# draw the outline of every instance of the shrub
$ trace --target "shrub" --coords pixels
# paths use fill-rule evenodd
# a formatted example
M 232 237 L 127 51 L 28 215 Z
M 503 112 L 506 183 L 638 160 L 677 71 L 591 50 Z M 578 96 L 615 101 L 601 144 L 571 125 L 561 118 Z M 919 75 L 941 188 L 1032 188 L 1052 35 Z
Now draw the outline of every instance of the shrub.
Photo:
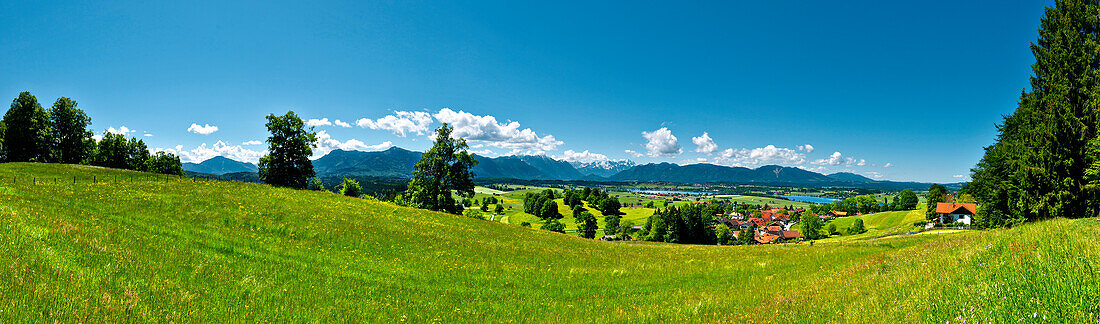
M 861 219 L 856 219 L 854 223 L 847 230 L 849 235 L 861 234 L 862 233 L 866 232 L 866 231 L 863 220 Z
M 531 223 L 525 221 L 520 223 L 520 226 L 525 227 L 531 227 Z
M 463 213 L 464 216 L 471 218 L 479 219 L 484 220 L 486 219 L 484 215 L 482 213 L 475 209 L 465 209 Z
M 339 193 L 346 196 L 355 197 L 359 197 L 361 194 L 361 187 L 357 181 L 352 179 L 344 178 L 344 179 L 340 186 Z
M 555 219 L 551 219 L 546 221 L 541 227 L 541 229 L 560 233 L 564 233 L 565 225 Z
M 326 189 L 325 188 L 321 180 L 321 179 L 315 177 L 310 180 L 307 186 L 308 191 L 309 190 L 319 191 L 323 191 Z

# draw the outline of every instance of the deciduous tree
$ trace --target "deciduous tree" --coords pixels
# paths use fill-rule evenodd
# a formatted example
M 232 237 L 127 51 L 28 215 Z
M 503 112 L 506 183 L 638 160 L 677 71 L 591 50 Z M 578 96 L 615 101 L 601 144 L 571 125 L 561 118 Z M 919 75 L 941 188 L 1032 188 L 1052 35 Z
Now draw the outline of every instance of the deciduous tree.
M 6 126 L 3 134 L 4 150 L 6 161 L 13 162 L 51 162 L 51 157 L 53 137 L 53 132 L 48 113 L 41 106 L 33 95 L 28 92 L 22 92 L 12 102 L 10 108 L 3 117 L 3 122 Z
M 93 146 L 92 133 L 86 129 L 91 119 L 80 109 L 76 108 L 78 102 L 66 97 L 62 97 L 57 99 L 49 111 L 50 118 L 53 131 L 53 154 L 55 161 L 60 163 L 77 164 L 84 162 L 90 156 Z M 167 159 L 162 162 L 169 162 Z
M 473 175 L 469 170 L 478 162 L 467 153 L 468 146 L 465 139 L 451 137 L 454 128 L 446 123 L 436 130 L 436 138 L 432 148 L 422 154 L 420 161 L 416 163 L 412 178 L 407 189 L 396 202 L 418 208 L 439 211 L 443 211 L 458 214 L 463 208 L 456 203 L 453 192 L 462 197 L 473 197 L 474 191 Z
M 310 157 L 317 141 L 316 134 L 311 129 L 307 130 L 304 122 L 292 111 L 288 111 L 285 115 L 281 116 L 270 114 L 266 117 L 267 121 L 265 125 L 271 134 L 266 141 L 268 145 L 268 154 L 259 159 L 259 179 L 268 184 L 302 189 L 306 187 L 308 179 L 315 175 Z

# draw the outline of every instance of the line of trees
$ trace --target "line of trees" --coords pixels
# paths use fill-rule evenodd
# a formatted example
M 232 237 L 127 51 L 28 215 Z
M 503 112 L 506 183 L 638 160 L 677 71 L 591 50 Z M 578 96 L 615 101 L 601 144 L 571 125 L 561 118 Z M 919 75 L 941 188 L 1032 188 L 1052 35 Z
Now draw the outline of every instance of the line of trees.
M 92 120 L 78 107 L 76 101 L 66 97 L 58 98 L 48 111 L 41 106 L 34 95 L 26 91 L 21 93 L 14 100 L 0 123 L 0 161 L 13 162 L 28 162 L 84 164 L 165 174 L 185 175 L 179 158 L 173 154 L 162 152 L 151 153 L 143 141 L 135 138 L 126 139 L 124 135 L 104 132 L 100 140 L 96 141 L 88 127 Z
M 1054 217 L 1094 217 L 1100 214 L 1100 96 L 1100 35 L 1100 8 L 1093 1 L 1073 0 L 1058 0 L 1052 8 L 1047 8 L 1040 24 L 1038 40 L 1031 45 L 1031 51 L 1035 58 L 1030 79 L 1030 89 L 1021 93 L 1016 110 L 997 125 L 998 135 L 994 144 L 985 148 L 985 155 L 972 171 L 972 181 L 967 188 L 980 204 L 975 220 L 978 226 L 988 228 L 1010 226 L 1024 222 Z
M 721 212 L 721 207 L 715 205 L 701 206 L 697 204 L 692 204 L 679 207 L 671 207 L 656 210 L 653 215 L 649 217 L 639 233 L 639 238 L 650 241 L 690 244 L 713 244 L 717 243 L 716 233 L 710 225 L 715 222 L 714 215 Z
M 862 195 L 841 200 L 825 204 L 817 204 L 810 207 L 811 211 L 817 214 L 822 214 L 832 211 L 841 211 L 849 213 L 869 213 L 891 211 L 911 210 L 916 209 L 919 201 L 918 196 L 912 191 L 907 189 L 902 191 L 891 200 L 887 196 L 884 201 L 878 201 L 873 195 Z

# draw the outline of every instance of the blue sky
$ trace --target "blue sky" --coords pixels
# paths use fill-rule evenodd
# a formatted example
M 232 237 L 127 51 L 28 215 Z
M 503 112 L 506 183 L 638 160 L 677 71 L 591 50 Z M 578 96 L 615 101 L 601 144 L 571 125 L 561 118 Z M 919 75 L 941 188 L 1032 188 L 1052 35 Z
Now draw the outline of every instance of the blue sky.
M 388 2 L 360 1 L 307 3 L 194 1 L 171 4 L 140 2 L 53 2 L 11 1 L 0 3 L 0 93 L 15 98 L 20 91 L 30 91 L 47 107 L 59 96 L 72 97 L 92 118 L 97 134 L 109 129 L 142 138 L 152 147 L 172 150 L 192 161 L 219 155 L 253 161 L 265 148 L 246 142 L 265 139 L 264 115 L 292 110 L 324 131 L 320 152 L 338 148 L 377 150 L 393 145 L 416 150 L 426 149 L 431 129 L 448 120 L 483 154 L 544 154 L 570 160 L 630 159 L 636 162 L 711 163 L 752 167 L 769 164 L 795 166 L 822 172 L 849 171 L 881 179 L 953 182 L 964 180 L 995 135 L 994 124 L 1013 110 L 1034 61 L 1029 49 L 1046 1 L 882 1 L 562 2 Z

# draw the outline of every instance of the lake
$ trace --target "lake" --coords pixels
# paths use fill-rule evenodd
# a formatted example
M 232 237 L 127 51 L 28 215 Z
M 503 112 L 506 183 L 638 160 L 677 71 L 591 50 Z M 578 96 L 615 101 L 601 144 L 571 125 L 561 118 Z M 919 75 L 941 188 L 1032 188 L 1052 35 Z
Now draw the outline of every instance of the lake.
M 776 195 L 776 196 L 785 198 L 789 200 L 803 202 L 822 204 L 830 203 L 838 200 L 839 199 L 832 198 L 812 196 L 790 195 Z

